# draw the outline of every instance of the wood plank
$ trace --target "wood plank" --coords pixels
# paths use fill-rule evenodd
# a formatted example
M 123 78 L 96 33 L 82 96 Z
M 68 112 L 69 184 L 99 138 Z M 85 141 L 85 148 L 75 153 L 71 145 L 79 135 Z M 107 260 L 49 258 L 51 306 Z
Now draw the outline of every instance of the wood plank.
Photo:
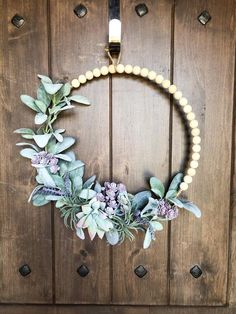
M 175 51 L 174 70 L 174 82 L 189 100 L 196 114 L 200 124 L 202 143 L 202 156 L 197 174 L 187 194 L 188 198 L 199 205 L 203 214 L 202 219 L 198 220 L 186 212 L 181 213 L 181 217 L 172 224 L 171 233 L 171 261 L 170 300 L 171 304 L 198 305 L 224 305 L 226 301 L 227 277 L 229 215 L 231 156 L 233 95 L 234 60 L 232 56 L 234 52 L 234 1 L 228 0 L 223 2 L 214 0 L 204 1 L 181 0 L 176 3 L 175 18 L 175 32 L 174 47 Z M 173 128 L 173 171 L 178 171 L 185 154 L 185 137 L 179 116 L 175 112 Z M 205 26 L 201 25 L 197 19 L 198 15 L 204 10 L 208 10 L 213 19 Z M 204 275 L 195 280 L 189 273 L 190 268 L 196 264 L 200 264 Z
M 66 306 L 62 305 L 42 306 L 34 305 L 0 305 L 0 314 L 79 314 L 95 314 L 93 313 L 102 314 L 236 314 L 236 308 L 220 307 L 184 307 L 150 306 L 152 307 L 144 306 L 100 306 L 78 305 Z
M 150 176 L 154 175 L 167 182 L 169 174 L 169 119 L 170 111 L 169 98 L 160 91 L 157 86 L 140 79 L 122 76 L 112 78 L 113 143 L 113 174 L 116 181 L 125 183 L 130 192 L 137 192 L 148 186 L 147 181 Z M 168 284 L 167 280 L 168 266 L 168 225 L 164 224 L 164 231 L 158 234 L 156 242 L 147 250 L 142 249 L 144 234 L 139 234 L 134 242 L 127 241 L 121 245 L 113 248 L 113 302 L 121 304 L 167 304 L 168 295 Z M 146 0 L 145 3 L 149 10 L 148 14 L 140 18 L 135 11 L 135 7 L 140 1 L 122 1 L 121 16 L 123 33 L 122 46 L 122 58 L 121 63 L 136 65 L 154 70 L 169 79 L 170 75 L 171 33 L 171 19 L 172 1 L 154 1 Z M 141 264 L 148 270 L 147 275 L 141 279 L 134 274 L 134 269 Z
M 0 214 L 0 302 L 35 303 L 50 303 L 52 299 L 51 226 L 51 216 L 50 207 L 35 208 L 26 202 L 35 184 L 34 178 L 35 174 L 29 162 L 19 156 L 19 150 L 14 144 L 21 139 L 19 135 L 13 134 L 13 130 L 22 127 L 34 127 L 32 111 L 21 103 L 19 97 L 24 93 L 34 96 L 38 85 L 37 73 L 48 73 L 47 16 L 47 1 L 43 0 L 36 1 L 24 0 L 15 1 L 0 1 L 1 22 L 0 39 L 1 54 L 0 63 L 0 103 L 1 107 L 0 124 L 1 133 L 0 138 L 1 149 L 0 154 L 0 201 L 1 205 Z M 10 22 L 15 13 L 22 15 L 26 21 L 23 27 L 18 29 Z M 30 275 L 23 278 L 17 269 L 25 263 L 29 264 L 32 271 Z
M 75 1 L 51 0 L 50 5 L 51 17 L 51 47 L 52 77 L 57 78 L 67 78 L 71 80 L 86 71 L 107 64 L 104 51 L 107 32 L 107 1 L 101 1 L 99 5 L 92 0 L 82 1 L 88 11 L 87 15 L 80 19 L 74 14 Z M 110 250 L 105 241 L 97 240 L 93 242 L 80 240 L 71 230 L 66 229 L 57 211 L 55 211 L 55 271 L 56 303 L 110 303 L 110 288 L 109 281 L 110 275 L 109 260 Z M 86 177 L 96 173 L 101 181 L 109 177 L 109 79 L 101 79 L 85 86 L 77 92 L 86 96 L 91 100 L 91 107 L 79 106 L 70 114 L 65 115 L 59 124 L 67 129 L 67 134 L 79 139 L 74 149 L 78 157 L 86 163 Z M 86 264 L 90 270 L 89 276 L 82 278 L 78 275 L 77 268 L 82 264 Z

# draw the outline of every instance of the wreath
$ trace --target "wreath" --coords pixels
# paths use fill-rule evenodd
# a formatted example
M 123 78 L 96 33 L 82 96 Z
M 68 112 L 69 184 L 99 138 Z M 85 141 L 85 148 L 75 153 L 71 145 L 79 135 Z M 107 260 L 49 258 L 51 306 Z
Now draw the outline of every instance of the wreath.
M 28 202 L 32 201 L 34 206 L 42 206 L 51 202 L 55 202 L 55 207 L 59 210 L 64 221 L 65 226 L 75 230 L 77 235 L 81 240 L 85 239 L 85 229 L 92 241 L 96 235 L 101 239 L 105 236 L 108 243 L 114 245 L 123 242 L 126 238 L 134 240 L 134 231 L 140 230 L 145 232 L 143 248 L 148 248 L 152 240 L 155 240 L 156 231 L 162 231 L 164 222 L 177 218 L 179 214 L 179 209 L 185 209 L 191 212 L 197 217 L 201 217 L 201 212 L 198 207 L 191 202 L 180 197 L 181 191 L 186 191 L 196 172 L 200 155 L 200 141 L 198 124 L 191 107 L 176 86 L 153 71 L 135 66 L 118 64 L 89 71 L 68 83 L 54 82 L 48 77 L 43 75 L 38 75 L 40 82 L 36 99 L 26 95 L 21 95 L 21 101 L 36 113 L 34 121 L 38 128 L 34 130 L 30 128 L 21 128 L 14 131 L 31 142 L 21 142 L 15 145 L 20 146 L 26 146 L 20 151 L 20 155 L 31 160 L 31 164 L 36 170 L 36 180 L 37 184 L 30 196 Z M 83 96 L 71 93 L 72 88 L 77 88 L 88 81 L 108 74 L 122 73 L 138 75 L 154 82 L 172 95 L 182 108 L 187 117 L 188 122 L 191 129 L 192 143 L 190 165 L 185 174 L 179 173 L 174 176 L 167 190 L 159 179 L 152 176 L 149 181 L 150 186 L 147 190 L 139 192 L 134 195 L 128 192 L 126 187 L 123 183 L 107 182 L 100 184 L 96 179 L 95 175 L 84 181 L 84 174 L 85 162 L 77 160 L 75 154 L 70 148 L 76 143 L 74 137 L 64 136 L 65 129 L 54 129 L 53 124 L 65 110 L 71 110 L 75 104 L 90 105 L 89 100 Z

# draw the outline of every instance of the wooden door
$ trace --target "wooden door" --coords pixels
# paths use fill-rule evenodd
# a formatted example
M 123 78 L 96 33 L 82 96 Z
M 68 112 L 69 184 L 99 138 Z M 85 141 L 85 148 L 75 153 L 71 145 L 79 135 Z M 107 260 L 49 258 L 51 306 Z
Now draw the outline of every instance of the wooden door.
M 202 220 L 197 220 L 186 213 L 181 213 L 179 219 L 168 224 L 150 249 L 142 250 L 143 235 L 138 235 L 134 242 L 126 242 L 119 246 L 111 248 L 103 241 L 81 241 L 64 226 L 57 209 L 52 206 L 36 208 L 27 203 L 27 197 L 34 183 L 34 174 L 31 167 L 19 155 L 15 144 L 18 138 L 12 131 L 23 125 L 30 127 L 33 123 L 31 112 L 23 107 L 19 99 L 21 93 L 33 95 L 38 83 L 36 74 L 47 74 L 56 79 L 70 80 L 87 70 L 108 65 L 109 61 L 104 52 L 107 43 L 108 23 L 108 4 L 106 0 L 83 0 L 83 4 L 87 9 L 87 15 L 78 19 L 73 10 L 80 2 L 73 0 L 0 0 L 1 29 L 0 38 L 0 102 L 1 106 L 0 123 L 0 201 L 0 314 L 77 313 L 151 313 L 236 313 L 236 267 L 235 144 L 234 92 L 235 70 L 235 0 L 142 0 L 148 8 L 148 13 L 140 18 L 134 9 L 140 2 L 136 0 L 121 0 L 122 42 L 122 63 L 143 66 L 154 70 L 177 84 L 190 101 L 198 117 L 202 133 L 202 158 L 196 178 L 187 196 L 198 204 L 203 213 Z M 67 132 L 78 139 L 76 151 L 80 159 L 86 162 L 86 176 L 96 173 L 101 181 L 111 179 L 124 182 L 132 193 L 147 186 L 147 178 L 154 174 L 168 184 L 171 175 L 183 167 L 186 147 L 185 133 L 178 113 L 174 107 L 173 101 L 154 86 L 144 81 L 123 76 L 114 76 L 94 81 L 81 88 L 80 92 L 91 100 L 92 106 L 88 108 L 77 107 L 72 114 L 59 121 L 59 125 L 65 127 Z M 90 271 L 88 276 L 81 278 L 76 271 L 81 264 L 86 264 Z M 134 270 L 139 265 L 143 265 L 149 272 L 141 279 L 135 275 Z M 201 267 L 202 275 L 196 279 L 189 273 L 194 264 Z M 197 17 L 206 10 L 212 17 L 204 26 Z M 23 278 L 18 270 L 24 264 L 30 265 L 31 274 Z M 18 28 L 11 21 L 16 14 L 24 19 L 24 25 Z

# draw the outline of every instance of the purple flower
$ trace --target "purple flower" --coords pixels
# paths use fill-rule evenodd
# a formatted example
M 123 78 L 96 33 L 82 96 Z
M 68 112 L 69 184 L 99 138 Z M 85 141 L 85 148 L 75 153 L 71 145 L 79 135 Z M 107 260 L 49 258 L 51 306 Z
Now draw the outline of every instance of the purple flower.
M 175 219 L 178 215 L 178 209 L 175 205 L 171 204 L 166 200 L 165 199 L 161 199 L 157 202 L 157 206 L 154 212 L 157 216 L 163 219 L 167 219 L 170 220 Z
M 49 167 L 51 173 L 55 174 L 56 173 L 57 173 L 60 168 L 58 165 L 58 159 L 52 154 L 45 151 L 40 151 L 42 152 L 37 153 L 31 158 L 32 166 L 36 167 L 40 166 Z

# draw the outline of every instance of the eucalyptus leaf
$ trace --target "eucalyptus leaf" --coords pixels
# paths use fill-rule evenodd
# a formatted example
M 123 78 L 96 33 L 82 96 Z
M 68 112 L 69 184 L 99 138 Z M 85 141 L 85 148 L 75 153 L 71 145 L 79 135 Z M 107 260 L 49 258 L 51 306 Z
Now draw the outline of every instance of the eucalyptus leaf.
M 83 183 L 82 178 L 79 176 L 74 176 L 72 179 L 72 183 L 74 191 L 74 192 L 79 191 L 82 189 Z
M 78 95 L 74 95 L 67 98 L 71 101 L 72 101 L 82 104 L 86 105 L 90 105 L 91 104 L 89 100 L 85 97 L 77 94 Z
M 53 156 L 56 157 L 56 158 L 64 160 L 70 162 L 72 161 L 71 157 L 67 156 L 69 155 L 63 154 L 58 154 Z
M 62 89 L 63 91 L 63 96 L 68 96 L 70 94 L 71 90 L 72 87 L 70 83 L 66 83 L 66 85 L 65 83 Z
M 143 191 L 141 192 L 140 192 L 134 195 L 133 199 L 132 200 L 132 206 L 135 210 L 139 210 L 143 208 L 148 204 L 149 198 L 150 196 L 151 198 L 151 194 L 150 191 Z
M 70 147 L 75 143 L 75 139 L 71 137 L 64 137 L 63 142 L 59 143 L 56 144 L 54 150 L 53 154 L 58 154 L 66 150 Z
M 35 124 L 39 125 L 42 124 L 47 120 L 48 116 L 46 114 L 39 112 L 41 113 L 37 113 L 35 116 Z
M 48 94 L 53 95 L 55 94 L 62 88 L 63 84 L 57 84 L 47 83 L 44 81 L 42 81 L 43 87 L 44 85 L 45 90 Z
M 25 139 L 33 139 L 33 136 L 35 135 L 27 134 L 21 134 L 21 137 Z
M 84 190 L 85 189 L 90 188 L 93 186 L 94 182 L 96 179 L 96 175 L 94 175 L 92 176 L 85 181 L 83 185 Z
M 39 101 L 41 101 L 46 104 L 47 108 L 48 107 L 51 101 L 51 97 L 50 95 L 46 93 L 45 89 L 42 83 L 41 83 L 37 91 L 37 97 Z
M 23 134 L 27 134 L 34 135 L 35 134 L 34 131 L 28 128 L 20 128 L 15 130 L 14 129 L 14 133 Z
M 178 198 L 174 197 L 175 198 L 168 198 L 168 201 L 172 203 L 178 207 L 181 208 L 183 208 L 183 204 L 182 203 Z
M 26 148 L 20 151 L 20 155 L 26 158 L 32 159 L 35 154 L 37 154 L 37 151 L 33 150 L 35 149 L 30 148 Z
M 41 148 L 44 148 L 48 143 L 52 135 L 53 134 L 44 134 L 42 135 L 34 135 L 33 138 L 38 146 Z
M 150 180 L 151 191 L 155 194 L 161 198 L 164 196 L 165 190 L 164 186 L 160 180 L 155 177 L 151 177 Z
M 38 79 L 39 78 L 46 83 L 53 83 L 51 79 L 47 76 L 38 74 L 37 77 L 38 75 Z
M 46 113 L 47 107 L 45 103 L 39 100 L 35 100 L 35 103 L 36 105 L 42 113 Z
M 78 160 L 71 162 L 68 166 L 68 172 L 70 172 L 76 170 L 76 169 L 84 167 L 84 163 L 82 161 Z
M 40 112 L 39 108 L 36 106 L 34 98 L 30 97 L 32 96 L 25 95 L 21 95 L 20 98 L 23 103 L 27 106 L 33 110 L 37 112 Z
M 37 170 L 39 175 L 43 182 L 43 184 L 47 187 L 51 187 L 56 188 L 56 185 L 52 177 L 49 173 L 47 169 L 43 167 L 42 168 L 38 168 Z
M 119 241 L 119 234 L 117 230 L 115 229 L 113 229 L 105 233 L 106 238 L 109 244 L 112 245 L 116 245 Z
M 192 213 L 198 218 L 202 217 L 201 216 L 201 211 L 196 205 L 189 201 L 185 199 L 180 199 L 181 203 L 183 204 L 183 208 L 184 208 Z
M 82 189 L 80 193 L 79 192 L 79 197 L 84 199 L 89 200 L 96 196 L 96 192 L 94 190 L 90 189 Z
M 183 177 L 183 174 L 181 173 L 177 173 L 179 174 L 176 174 L 172 180 L 167 192 L 165 198 L 171 198 L 176 197 L 178 189 Z
M 54 132 L 53 134 L 55 138 L 56 138 L 58 142 L 63 142 L 63 136 L 61 134 Z
M 16 146 L 29 146 L 35 150 L 37 153 L 39 151 L 37 147 L 34 145 L 30 143 L 22 142 L 20 143 L 16 143 Z

